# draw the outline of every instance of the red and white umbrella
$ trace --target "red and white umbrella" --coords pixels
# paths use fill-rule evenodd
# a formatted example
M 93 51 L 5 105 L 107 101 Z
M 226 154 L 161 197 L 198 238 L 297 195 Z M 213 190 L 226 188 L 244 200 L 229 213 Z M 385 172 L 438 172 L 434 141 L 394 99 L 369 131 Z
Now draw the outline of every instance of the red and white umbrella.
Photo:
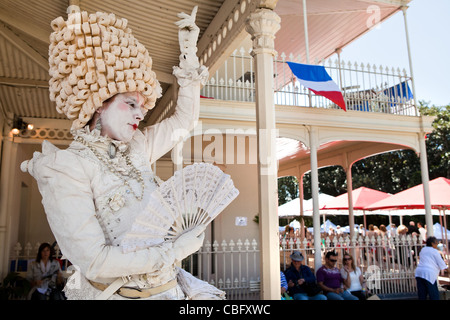
M 364 209 L 368 210 L 389 209 L 423 209 L 425 206 L 423 186 L 422 184 L 416 186 L 400 192 L 384 199 L 381 199 L 366 206 Z M 439 177 L 429 182 L 430 197 L 431 207 L 435 209 L 450 209 L 450 180 L 443 177 Z

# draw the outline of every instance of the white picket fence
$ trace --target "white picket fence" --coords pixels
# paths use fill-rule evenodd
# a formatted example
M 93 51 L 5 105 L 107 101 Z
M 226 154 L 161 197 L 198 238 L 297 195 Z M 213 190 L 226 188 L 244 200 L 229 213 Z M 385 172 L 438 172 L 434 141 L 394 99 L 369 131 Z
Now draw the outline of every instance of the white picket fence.
M 352 255 L 355 260 L 355 265 L 361 269 L 367 282 L 368 288 L 371 292 L 379 295 L 412 294 L 417 291 L 414 273 L 418 263 L 419 253 L 423 245 L 420 239 L 416 236 L 404 235 L 389 237 L 385 237 L 378 236 L 368 237 L 356 236 L 351 239 L 348 235 L 332 238 L 328 237 L 322 238 L 321 251 L 322 249 L 322 263 L 324 263 L 324 257 L 326 252 L 333 250 L 338 254 L 338 262 L 336 266 L 342 268 L 342 260 L 344 253 L 348 253 Z M 295 250 L 302 252 L 309 267 L 314 268 L 314 242 L 297 238 L 290 241 L 283 239 L 280 242 L 280 259 L 286 268 L 290 262 L 289 255 Z
M 244 300 L 259 299 L 260 294 L 259 263 L 259 251 L 256 240 L 251 241 L 247 239 L 243 241 L 239 240 L 222 241 L 221 245 L 216 241 L 213 243 L 206 241 L 197 253 L 185 259 L 182 264 L 182 267 L 196 276 L 219 288 L 227 293 L 227 298 L 234 300 Z M 30 242 L 25 245 L 18 243 L 12 248 L 9 270 L 19 272 L 25 275 L 27 270 L 28 263 L 36 258 L 37 253 L 40 243 L 37 243 L 33 246 Z M 55 248 L 55 256 L 61 259 L 62 253 L 57 244 Z M 67 268 L 71 263 L 67 260 L 62 260 L 63 270 L 67 270 Z M 70 271 L 67 276 L 71 274 Z
M 252 241 L 239 239 L 236 241 L 232 240 L 228 241 L 223 240 L 220 245 L 216 240 L 212 244 L 207 240 L 197 253 L 189 257 L 183 261 L 183 268 L 199 278 L 209 283 L 226 292 L 227 299 L 234 300 L 244 300 L 259 299 L 260 295 L 260 256 L 257 242 L 254 238 Z
M 418 262 L 418 254 L 423 245 L 416 236 L 400 236 L 391 238 L 383 237 L 356 237 L 351 240 L 349 236 L 333 237 L 326 237 L 321 239 L 322 263 L 326 252 L 334 249 L 338 255 L 338 268 L 342 267 L 342 258 L 345 251 L 353 255 L 356 264 L 363 272 L 371 292 L 381 295 L 402 294 L 411 294 L 416 292 L 416 284 L 414 272 Z M 260 249 L 255 238 L 251 241 L 247 239 L 243 241 L 239 239 L 212 243 L 207 240 L 197 253 L 185 259 L 182 264 L 183 268 L 197 277 L 227 292 L 227 299 L 234 300 L 260 299 Z M 305 258 L 305 264 L 314 269 L 314 244 L 312 240 L 295 238 L 291 240 L 280 239 L 280 269 L 285 270 L 290 264 L 290 254 L 295 250 L 301 251 Z M 11 268 L 22 272 L 27 271 L 18 269 L 19 261 L 35 259 L 39 243 L 33 246 L 29 243 L 23 247 L 19 243 L 14 247 L 11 258 Z M 57 256 L 61 257 L 58 247 L 56 247 Z M 63 260 L 66 267 L 68 260 Z
M 322 238 L 322 264 L 326 252 L 332 250 L 337 251 L 339 262 L 336 267 L 342 267 L 342 257 L 345 252 L 349 252 L 356 260 L 356 264 L 363 272 L 371 292 L 380 295 L 401 295 L 416 294 L 416 283 L 414 274 L 418 261 L 418 253 L 423 245 L 416 236 L 399 236 L 391 238 L 383 237 L 356 237 L 351 240 L 349 236 Z M 229 242 L 224 241 L 220 244 L 206 242 L 199 252 L 184 261 L 184 268 L 200 278 L 227 292 L 228 299 L 259 299 L 259 251 L 256 240 L 243 242 L 230 240 Z M 291 241 L 280 239 L 280 269 L 285 270 L 290 264 L 290 254 L 295 250 L 302 252 L 308 266 L 314 269 L 314 244 L 312 240 L 295 238 Z
M 341 89 L 348 110 L 416 116 L 418 112 L 413 99 L 411 78 L 404 69 L 390 67 L 378 66 L 371 64 L 334 60 L 327 60 L 315 61 L 315 65 L 323 65 L 328 73 Z M 206 85 L 202 88 L 201 95 L 210 98 L 235 101 L 255 102 L 255 80 L 253 66 L 253 58 L 246 49 L 242 48 L 235 51 L 211 77 Z M 286 62 L 305 63 L 300 56 L 288 55 L 282 53 L 274 58 L 274 92 L 275 104 L 282 105 L 301 106 L 323 108 L 340 108 L 329 100 L 321 96 L 313 94 L 307 89 L 299 84 Z

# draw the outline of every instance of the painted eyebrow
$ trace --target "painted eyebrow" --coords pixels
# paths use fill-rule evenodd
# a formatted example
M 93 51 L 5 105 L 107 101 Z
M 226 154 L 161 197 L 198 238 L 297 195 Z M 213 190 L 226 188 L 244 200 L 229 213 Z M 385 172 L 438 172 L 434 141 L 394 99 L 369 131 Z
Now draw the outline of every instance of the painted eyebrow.
M 125 100 L 127 103 L 131 102 L 137 106 L 142 107 L 144 106 L 144 104 L 140 105 L 142 104 L 139 104 L 137 100 L 135 100 L 137 99 L 133 97 L 129 97 Z

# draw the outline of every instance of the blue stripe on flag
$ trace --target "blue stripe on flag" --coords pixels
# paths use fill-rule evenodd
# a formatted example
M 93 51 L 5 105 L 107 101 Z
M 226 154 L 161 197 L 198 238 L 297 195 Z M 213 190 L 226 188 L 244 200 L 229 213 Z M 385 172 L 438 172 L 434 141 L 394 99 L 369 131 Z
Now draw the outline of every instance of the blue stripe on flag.
M 413 98 L 413 94 L 407 82 L 405 81 L 397 85 L 396 85 L 384 90 L 383 93 L 389 96 L 389 97 L 400 98 L 405 98 L 408 100 Z
M 316 65 L 298 64 L 300 63 L 287 62 L 290 68 L 296 77 L 303 80 L 321 82 L 332 80 L 332 79 L 326 71 L 324 66 Z

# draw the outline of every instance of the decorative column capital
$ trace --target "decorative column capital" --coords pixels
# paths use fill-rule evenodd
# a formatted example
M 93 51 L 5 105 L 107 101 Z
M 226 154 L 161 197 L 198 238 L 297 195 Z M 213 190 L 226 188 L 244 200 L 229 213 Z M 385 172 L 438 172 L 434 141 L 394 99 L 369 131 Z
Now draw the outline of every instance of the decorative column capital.
M 249 17 L 246 22 L 246 31 L 251 35 L 253 42 L 253 49 L 251 53 L 253 56 L 260 53 L 270 53 L 275 57 L 276 53 L 274 46 L 274 41 L 276 32 L 280 29 L 281 25 L 280 24 L 281 18 L 272 10 L 264 8 L 258 8 L 255 12 L 251 13 Z

